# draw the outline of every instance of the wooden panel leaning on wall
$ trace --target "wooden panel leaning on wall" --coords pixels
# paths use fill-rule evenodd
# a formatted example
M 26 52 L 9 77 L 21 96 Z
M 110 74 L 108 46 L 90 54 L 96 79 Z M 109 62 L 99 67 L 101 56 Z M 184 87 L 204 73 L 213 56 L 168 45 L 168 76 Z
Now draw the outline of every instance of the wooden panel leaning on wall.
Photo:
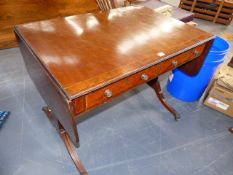
M 51 0 L 47 1 L 41 0 L 25 0 L 21 1 L 13 0 L 10 1 L 6 0 L 1 0 L 0 3 L 0 49 L 15 47 L 17 46 L 16 40 L 13 31 L 13 27 L 17 24 L 25 23 L 35 21 L 54 18 L 60 16 L 67 16 L 71 15 L 84 13 L 91 12 L 98 10 L 97 4 L 95 0 Z

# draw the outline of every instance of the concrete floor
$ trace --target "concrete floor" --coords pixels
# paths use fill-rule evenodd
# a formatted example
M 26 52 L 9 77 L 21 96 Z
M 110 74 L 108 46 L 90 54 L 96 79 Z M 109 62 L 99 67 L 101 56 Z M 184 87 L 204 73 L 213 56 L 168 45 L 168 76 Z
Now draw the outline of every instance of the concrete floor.
M 164 90 L 168 100 L 181 114 L 182 118 L 179 122 L 175 122 L 172 116 L 163 107 L 155 96 L 152 90 L 148 86 L 144 85 L 134 90 L 130 91 L 114 101 L 103 106 L 83 116 L 83 120 L 78 122 L 78 129 L 80 136 L 80 141 L 81 147 L 77 150 L 87 169 L 91 175 L 150 175 L 154 174 L 161 175 L 233 175 L 233 135 L 227 131 L 228 127 L 233 126 L 233 119 L 202 105 L 200 106 L 196 103 L 184 103 L 177 100 L 172 97 Z M 79 174 L 73 164 L 61 140 L 41 109 L 44 103 L 31 81 L 25 69 L 23 61 L 18 48 L 0 51 L 0 105 L 2 110 L 11 110 L 11 115 L 0 130 L 0 175 L 77 175 Z M 211 32 L 216 33 L 226 30 L 233 32 L 232 25 L 228 26 L 219 25 L 200 20 L 195 20 L 200 24 L 199 27 Z M 166 83 L 166 79 L 162 79 L 163 88 Z M 229 55 L 232 54 L 232 47 Z

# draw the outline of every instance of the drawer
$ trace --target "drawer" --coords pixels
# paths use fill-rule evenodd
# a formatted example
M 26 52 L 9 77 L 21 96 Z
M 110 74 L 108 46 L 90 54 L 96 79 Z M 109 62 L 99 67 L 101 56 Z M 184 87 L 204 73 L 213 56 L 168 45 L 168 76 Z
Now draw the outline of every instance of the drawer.
M 132 88 L 136 87 L 138 85 L 148 82 L 148 81 L 153 79 L 158 76 L 158 65 L 155 65 L 151 67 L 132 75 L 128 77 L 111 84 L 105 87 L 95 91 L 91 93 L 86 95 L 86 110 L 87 110 L 101 104 L 106 102 L 119 95 L 127 91 Z
M 197 47 L 189 50 L 179 55 L 175 56 L 175 57 L 162 62 L 163 63 L 159 63 L 159 72 L 158 74 L 160 75 L 170 70 L 172 70 L 187 62 L 192 60 L 200 56 L 204 50 L 205 46 L 205 44 L 202 45 Z
M 114 98 L 131 89 L 139 85 L 147 82 L 157 77 L 161 74 L 173 69 L 199 56 L 203 52 L 205 45 L 202 45 L 190 50 L 183 53 L 175 57 L 150 67 L 144 70 L 129 76 L 116 82 L 106 86 L 102 88 L 92 92 L 73 101 L 74 110 L 74 114 L 76 115 L 88 110 L 92 108 L 107 102 Z

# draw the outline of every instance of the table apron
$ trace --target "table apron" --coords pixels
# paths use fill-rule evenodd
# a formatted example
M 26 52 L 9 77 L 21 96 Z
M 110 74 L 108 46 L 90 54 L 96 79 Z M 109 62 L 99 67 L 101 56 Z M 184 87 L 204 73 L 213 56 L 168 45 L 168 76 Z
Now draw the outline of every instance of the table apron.
M 75 99 L 72 102 L 74 110 L 74 116 L 78 117 L 78 114 L 88 111 L 95 107 L 108 102 L 125 92 L 138 86 L 139 85 L 146 83 L 153 79 L 154 79 L 160 75 L 172 70 L 194 59 L 199 57 L 203 52 L 206 44 L 205 43 L 201 45 L 189 50 L 169 59 L 154 65 L 150 67 L 138 72 L 131 75 L 127 77 L 110 84 Z

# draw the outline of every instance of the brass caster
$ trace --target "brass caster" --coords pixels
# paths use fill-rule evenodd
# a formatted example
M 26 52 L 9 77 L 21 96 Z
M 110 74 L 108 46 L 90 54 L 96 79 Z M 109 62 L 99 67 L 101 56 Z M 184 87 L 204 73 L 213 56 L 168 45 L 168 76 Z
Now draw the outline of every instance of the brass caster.
M 232 127 L 230 128 L 229 129 L 229 133 L 230 131 L 233 135 L 233 127 Z
M 179 113 L 177 112 L 173 113 L 173 114 L 176 121 L 180 121 L 179 120 L 181 117 Z
M 42 110 L 47 113 L 47 112 L 51 113 L 52 112 L 50 108 L 48 106 L 44 106 L 43 108 L 42 106 Z

